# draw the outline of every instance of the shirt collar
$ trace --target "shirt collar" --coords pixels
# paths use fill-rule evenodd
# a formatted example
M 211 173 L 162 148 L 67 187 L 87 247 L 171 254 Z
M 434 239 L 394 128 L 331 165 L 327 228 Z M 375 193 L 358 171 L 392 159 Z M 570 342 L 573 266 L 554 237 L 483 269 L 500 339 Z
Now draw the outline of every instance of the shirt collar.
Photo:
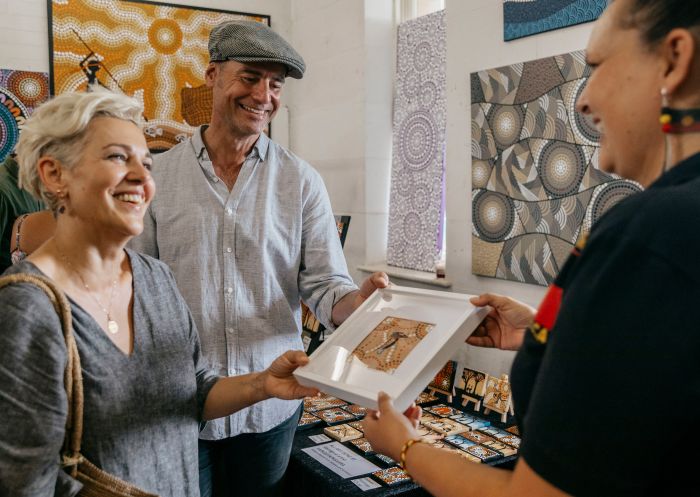
M 698 177 L 700 174 L 700 152 L 685 159 L 660 176 L 649 188 L 662 188 L 668 186 L 676 185 L 684 183 Z
M 203 160 L 210 161 L 203 139 L 203 133 L 208 127 L 208 125 L 203 125 L 198 128 L 193 135 L 191 141 L 196 157 L 201 161 Z M 269 147 L 270 139 L 265 133 L 261 133 L 253 148 L 247 158 L 255 157 L 259 157 L 262 161 L 266 161 L 266 157 Z

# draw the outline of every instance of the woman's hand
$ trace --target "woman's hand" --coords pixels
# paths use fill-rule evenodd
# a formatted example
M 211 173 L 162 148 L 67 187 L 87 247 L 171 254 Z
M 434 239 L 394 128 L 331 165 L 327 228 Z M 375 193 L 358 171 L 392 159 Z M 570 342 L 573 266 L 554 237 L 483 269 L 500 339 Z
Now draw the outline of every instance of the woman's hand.
M 402 448 L 406 440 L 420 438 L 416 430 L 421 416 L 421 408 L 413 405 L 402 414 L 395 409 L 388 394 L 380 392 L 378 398 L 379 411 L 369 410 L 362 423 L 365 437 L 368 439 L 375 451 L 385 454 L 398 462 Z
M 506 296 L 486 293 L 470 299 L 471 303 L 476 306 L 492 306 L 492 310 L 467 340 L 467 344 L 483 347 L 494 347 L 505 350 L 518 350 L 522 343 L 525 330 L 532 324 L 535 314 L 535 309 L 523 303 Z
M 308 363 L 308 357 L 304 352 L 291 350 L 276 358 L 271 364 L 262 374 L 264 392 L 268 396 L 287 400 L 301 398 L 308 396 L 314 396 L 319 393 L 318 389 L 307 387 L 300 385 L 292 374 L 295 369 Z

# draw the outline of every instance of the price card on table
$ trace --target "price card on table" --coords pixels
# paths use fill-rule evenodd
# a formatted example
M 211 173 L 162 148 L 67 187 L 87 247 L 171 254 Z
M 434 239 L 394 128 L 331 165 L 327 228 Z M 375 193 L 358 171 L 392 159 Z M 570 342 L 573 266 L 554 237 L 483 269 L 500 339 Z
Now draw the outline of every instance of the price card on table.
M 335 473 L 344 478 L 350 478 L 380 470 L 381 469 L 338 442 L 333 442 L 303 449 L 301 450 L 324 466 Z

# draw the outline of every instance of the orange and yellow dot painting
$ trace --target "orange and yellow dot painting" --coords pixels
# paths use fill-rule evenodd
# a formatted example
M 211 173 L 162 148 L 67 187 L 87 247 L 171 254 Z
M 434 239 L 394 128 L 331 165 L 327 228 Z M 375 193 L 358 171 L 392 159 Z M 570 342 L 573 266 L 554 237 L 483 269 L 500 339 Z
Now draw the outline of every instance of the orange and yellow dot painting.
M 50 51 L 51 67 L 50 75 L 52 94 L 74 91 L 90 91 L 98 87 L 103 87 L 135 97 L 143 104 L 146 136 L 150 149 L 157 151 L 166 150 L 192 135 L 198 125 L 207 123 L 211 113 L 211 90 L 204 85 L 204 73 L 209 61 L 207 44 L 210 30 L 219 23 L 229 20 L 253 20 L 270 25 L 270 16 L 136 0 L 52 0 L 49 6 Z

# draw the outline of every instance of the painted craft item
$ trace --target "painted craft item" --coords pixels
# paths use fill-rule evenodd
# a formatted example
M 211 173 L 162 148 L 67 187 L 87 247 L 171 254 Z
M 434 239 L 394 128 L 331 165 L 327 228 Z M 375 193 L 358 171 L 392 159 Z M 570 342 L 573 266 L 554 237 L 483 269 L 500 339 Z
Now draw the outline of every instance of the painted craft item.
M 605 8 L 607 0 L 503 0 L 504 40 L 508 41 L 552 30 L 592 21 L 598 18 Z
M 439 398 L 427 392 L 422 392 L 417 398 L 415 401 L 415 404 L 421 406 L 421 405 L 425 405 L 439 400 Z
M 365 438 L 359 438 L 351 440 L 350 439 L 350 443 L 364 455 L 371 455 L 375 453 L 369 441 Z
M 454 394 L 456 371 L 457 366 L 455 361 L 448 361 L 442 369 L 437 374 L 428 386 L 428 390 L 433 394 L 437 392 L 446 395 L 448 402 L 452 402 L 452 397 Z
M 359 419 L 363 418 L 366 414 L 367 412 L 367 408 L 354 404 L 349 404 L 351 405 L 342 406 L 342 410 L 343 409 L 354 415 L 355 417 Z
M 501 422 L 505 422 L 509 412 L 513 415 L 512 398 L 508 374 L 502 374 L 500 378 L 489 376 L 487 380 L 483 403 L 484 407 L 484 413 L 487 414 L 492 410 L 501 414 Z
M 301 417 L 298 423 L 297 429 L 303 429 L 310 428 L 323 422 L 321 419 L 308 412 L 303 412 Z
M 466 451 L 467 448 L 477 444 L 477 443 L 466 438 L 460 435 L 451 435 L 445 437 L 445 441 L 458 448 Z
M 502 457 L 500 454 L 486 447 L 479 445 L 474 445 L 465 449 L 470 454 L 480 459 L 485 462 L 488 462 Z
M 373 329 L 354 350 L 352 354 L 370 368 L 392 374 L 416 346 L 430 331 L 435 324 L 389 316 Z
M 384 463 L 388 465 L 395 465 L 396 461 L 389 457 L 383 454 L 375 454 L 374 458 L 375 457 Z
M 435 416 L 444 417 L 461 416 L 464 414 L 459 410 L 444 404 L 439 404 L 429 407 L 425 408 L 425 411 L 437 415 Z
M 332 426 L 324 428 L 324 433 L 328 436 L 340 442 L 344 442 L 356 439 L 362 438 L 363 434 L 358 430 L 352 427 L 347 424 L 340 424 L 342 425 Z
M 452 435 L 461 433 L 471 430 L 468 426 L 463 425 L 447 418 L 443 418 L 441 419 L 425 422 L 424 425 L 425 426 L 432 430 L 445 435 Z
M 364 432 L 362 425 L 363 424 L 359 421 L 353 421 L 348 423 L 351 426 L 361 432 Z
M 338 398 L 328 396 L 320 398 L 306 398 L 304 401 L 304 410 L 313 413 L 322 410 L 337 407 L 343 407 L 348 403 Z
M 355 420 L 354 416 L 346 411 L 340 408 L 332 408 L 313 413 L 318 417 L 330 425 L 347 422 L 348 421 Z
M 482 443 L 482 445 L 504 456 L 509 456 L 514 455 L 518 453 L 518 449 L 499 441 L 493 440 Z
M 411 481 L 411 479 L 409 475 L 398 467 L 393 467 L 382 470 L 373 472 L 372 475 L 388 486 L 390 486 L 406 482 Z
M 469 402 L 473 402 L 475 411 L 479 412 L 485 391 L 486 377 L 486 373 L 473 370 L 465 367 L 462 372 L 462 379 L 464 383 L 464 392 L 462 396 L 463 401 L 461 406 L 466 407 Z

